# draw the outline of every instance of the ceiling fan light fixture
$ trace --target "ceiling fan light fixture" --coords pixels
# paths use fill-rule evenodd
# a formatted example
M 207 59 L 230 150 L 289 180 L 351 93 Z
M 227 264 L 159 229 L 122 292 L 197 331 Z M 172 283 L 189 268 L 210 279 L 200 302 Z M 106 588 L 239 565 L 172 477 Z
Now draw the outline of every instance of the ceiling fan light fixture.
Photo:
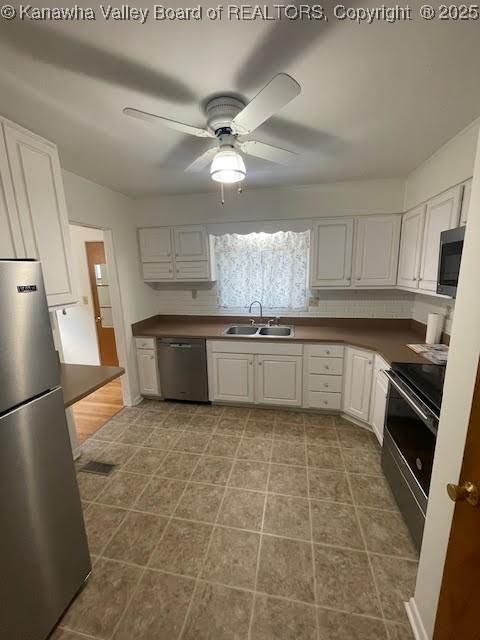
M 213 159 L 210 169 L 210 175 L 212 180 L 223 183 L 235 183 L 244 180 L 246 176 L 246 171 L 245 164 L 241 155 L 234 149 L 220 149 Z

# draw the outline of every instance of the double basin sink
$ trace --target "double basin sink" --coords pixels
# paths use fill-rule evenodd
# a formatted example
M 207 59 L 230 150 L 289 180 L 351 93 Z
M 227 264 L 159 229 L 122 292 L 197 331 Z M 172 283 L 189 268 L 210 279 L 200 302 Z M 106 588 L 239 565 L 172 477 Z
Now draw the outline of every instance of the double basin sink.
M 279 326 L 257 325 L 233 325 L 228 327 L 223 331 L 223 335 L 229 336 L 258 337 L 273 337 L 282 338 L 293 337 L 294 333 L 294 328 L 291 326 Z

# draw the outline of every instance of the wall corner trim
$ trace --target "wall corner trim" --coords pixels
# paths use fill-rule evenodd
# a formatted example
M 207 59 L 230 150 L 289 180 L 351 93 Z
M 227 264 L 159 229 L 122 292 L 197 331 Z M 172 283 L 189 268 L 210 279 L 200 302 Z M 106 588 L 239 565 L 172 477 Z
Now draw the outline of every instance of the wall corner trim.
M 412 597 L 409 601 L 405 603 L 407 614 L 415 639 L 416 640 L 430 640 L 428 636 L 424 626 L 419 612 L 414 598 Z

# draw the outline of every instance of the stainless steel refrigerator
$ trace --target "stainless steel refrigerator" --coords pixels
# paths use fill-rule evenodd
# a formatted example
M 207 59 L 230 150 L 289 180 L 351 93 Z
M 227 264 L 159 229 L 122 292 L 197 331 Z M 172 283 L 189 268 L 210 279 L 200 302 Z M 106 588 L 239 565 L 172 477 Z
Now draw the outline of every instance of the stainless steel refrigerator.
M 28 260 L 0 260 L 0 640 L 43 640 L 47 638 L 68 605 L 89 575 L 91 566 L 62 395 L 58 358 L 54 347 L 41 270 L 39 262 Z

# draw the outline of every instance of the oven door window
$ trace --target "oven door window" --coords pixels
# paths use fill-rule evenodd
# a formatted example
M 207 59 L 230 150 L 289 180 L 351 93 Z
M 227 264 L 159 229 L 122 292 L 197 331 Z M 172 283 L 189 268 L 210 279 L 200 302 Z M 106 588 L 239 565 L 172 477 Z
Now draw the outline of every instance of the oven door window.
M 463 246 L 463 241 L 459 241 L 455 242 L 449 242 L 442 245 L 440 266 L 439 273 L 439 280 L 441 285 L 448 286 L 455 286 L 457 285 Z
M 407 464 L 426 496 L 428 496 L 430 484 L 433 462 L 436 440 L 434 435 L 410 406 L 394 388 L 390 385 L 386 417 L 386 427 Z

